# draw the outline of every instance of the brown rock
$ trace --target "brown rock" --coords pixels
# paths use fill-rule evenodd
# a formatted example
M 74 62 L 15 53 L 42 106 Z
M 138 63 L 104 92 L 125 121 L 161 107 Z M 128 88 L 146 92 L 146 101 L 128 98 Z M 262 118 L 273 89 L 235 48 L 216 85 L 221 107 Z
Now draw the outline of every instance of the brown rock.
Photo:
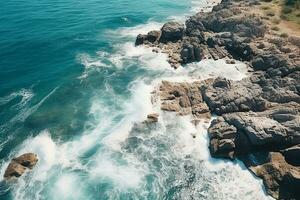
M 173 101 L 174 102 L 169 102 L 167 103 L 165 102 L 161 104 L 161 109 L 165 111 L 178 112 L 180 111 L 180 108 L 177 102 Z
M 300 168 L 291 165 L 286 162 L 282 154 L 273 152 L 271 152 L 269 158 L 267 161 L 261 165 L 257 166 L 250 166 L 250 170 L 254 172 L 257 176 L 262 178 L 266 187 L 267 192 L 272 196 L 277 199 L 297 199 L 300 194 Z
M 153 113 L 148 115 L 147 116 L 147 122 L 150 123 L 154 123 L 158 122 L 158 120 L 159 114 L 155 113 Z
M 25 173 L 27 169 L 33 169 L 33 167 L 37 164 L 38 160 L 37 155 L 32 153 L 27 153 L 13 159 L 12 160 L 5 171 L 4 178 L 8 180 L 12 178 L 17 178 L 24 174 Z

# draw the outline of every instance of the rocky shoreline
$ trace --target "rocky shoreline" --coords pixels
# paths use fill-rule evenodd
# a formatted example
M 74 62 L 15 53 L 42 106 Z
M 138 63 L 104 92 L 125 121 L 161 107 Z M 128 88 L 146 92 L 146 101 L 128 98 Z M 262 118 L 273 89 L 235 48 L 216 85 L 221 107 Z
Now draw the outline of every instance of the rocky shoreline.
M 159 30 L 152 31 L 145 35 L 137 35 L 136 45 L 145 45 L 151 47 L 156 52 L 168 53 L 170 65 L 175 69 L 185 64 L 206 59 L 226 59 L 229 64 L 233 64 L 237 59 L 249 65 L 249 76 L 239 81 L 231 81 L 221 77 L 192 83 L 175 83 L 163 81 L 159 90 L 159 94 L 161 101 L 161 109 L 165 111 L 176 112 L 180 115 L 191 114 L 194 118 L 195 126 L 200 119 L 209 119 L 212 113 L 218 116 L 211 124 L 208 130 L 210 141 L 209 147 L 211 155 L 216 158 L 239 159 L 243 161 L 249 170 L 262 179 L 269 195 L 277 199 L 299 199 L 300 195 L 300 38 L 296 36 L 289 36 L 283 37 L 273 33 L 263 17 L 253 9 L 260 5 L 260 1 L 252 0 L 241 1 L 223 0 L 220 4 L 214 7 L 212 12 L 206 13 L 201 12 L 191 17 L 183 24 L 176 22 L 168 22 Z
M 195 126 L 202 120 L 210 121 L 212 115 L 217 115 L 208 128 L 209 140 L 209 149 L 212 157 L 234 160 L 239 158 L 251 172 L 263 180 L 267 193 L 276 199 L 299 199 L 300 195 L 300 37 L 294 36 L 284 36 L 275 34 L 263 16 L 254 10 L 262 3 L 257 0 L 236 1 L 232 0 L 224 0 L 218 5 L 213 7 L 212 12 L 207 13 L 201 12 L 191 17 L 183 24 L 176 22 L 168 22 L 159 30 L 154 30 L 145 35 L 137 35 L 136 45 L 144 45 L 152 48 L 154 52 L 162 52 L 168 55 L 168 61 L 175 70 L 182 65 L 207 59 L 225 59 L 228 64 L 233 64 L 238 60 L 248 65 L 249 76 L 239 81 L 228 80 L 222 77 L 187 83 L 162 81 L 158 90 L 153 93 L 154 98 L 159 98 L 161 110 L 169 112 L 174 112 L 180 115 L 192 115 Z M 38 161 L 37 155 L 33 153 L 27 153 L 13 159 L 9 164 L 4 174 L 4 180 L 9 181 L 21 176 L 35 167 Z M 159 116 L 156 112 L 148 115 L 145 123 L 151 124 L 159 122 Z

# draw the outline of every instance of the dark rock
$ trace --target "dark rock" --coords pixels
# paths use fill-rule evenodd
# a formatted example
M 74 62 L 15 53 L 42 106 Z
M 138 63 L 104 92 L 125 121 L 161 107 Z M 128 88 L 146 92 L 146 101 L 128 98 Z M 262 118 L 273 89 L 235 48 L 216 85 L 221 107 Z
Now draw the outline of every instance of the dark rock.
M 183 24 L 181 24 L 177 22 L 166 22 L 168 23 L 164 24 L 161 30 L 161 34 L 160 41 L 163 42 L 174 42 L 182 39 L 184 34 L 185 29 Z
M 139 34 L 138 36 L 137 36 L 135 44 L 136 46 L 149 43 L 154 43 L 158 41 L 160 37 L 161 33 L 160 31 L 151 31 L 146 35 Z
M 282 154 L 284 155 L 286 162 L 294 166 L 300 166 L 300 145 L 295 145 L 297 146 L 294 146 L 284 150 L 282 150 Z
M 251 166 L 249 167 L 252 172 L 263 179 L 266 189 L 267 193 L 277 199 L 297 199 L 300 195 L 300 168 L 291 165 L 286 162 L 284 156 L 280 153 L 271 152 L 269 158 L 263 164 L 256 166 Z

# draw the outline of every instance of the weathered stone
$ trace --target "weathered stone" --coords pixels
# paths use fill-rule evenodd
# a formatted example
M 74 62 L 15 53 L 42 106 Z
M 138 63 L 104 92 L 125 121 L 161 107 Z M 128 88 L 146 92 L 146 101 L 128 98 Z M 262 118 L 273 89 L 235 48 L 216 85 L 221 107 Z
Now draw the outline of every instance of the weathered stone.
M 263 164 L 256 166 L 250 166 L 251 171 L 253 171 L 257 176 L 262 178 L 266 187 L 267 192 L 272 196 L 277 199 L 297 199 L 300 194 L 300 168 L 291 165 L 286 162 L 282 154 L 278 153 L 272 152 L 267 160 Z
M 182 25 L 172 22 L 163 26 L 161 38 L 153 43 L 170 57 L 168 61 L 172 67 L 176 68 L 181 65 L 206 59 L 226 59 L 226 64 L 234 64 L 234 60 L 239 60 L 249 64 L 248 77 L 238 81 L 227 80 L 221 77 L 202 82 L 188 83 L 178 83 L 162 82 L 159 93 L 162 110 L 175 112 L 179 115 L 193 115 L 192 121 L 196 126 L 200 119 L 210 117 L 210 113 L 221 115 L 211 123 L 208 131 L 210 140 L 209 145 L 210 152 L 213 157 L 217 157 L 233 159 L 238 158 L 243 160 L 247 167 L 261 167 L 255 174 L 263 178 L 266 187 L 269 194 L 276 198 L 283 199 L 289 199 L 299 197 L 299 187 L 300 177 L 298 172 L 299 160 L 298 151 L 300 143 L 300 44 L 298 37 L 283 38 L 275 35 L 268 31 L 267 25 L 259 13 L 247 12 L 260 3 L 258 0 L 242 1 L 224 0 L 209 13 L 200 12 L 188 19 L 185 24 L 186 28 Z M 255 165 L 249 165 L 251 159 L 244 159 L 248 157 L 256 158 Z M 154 45 L 146 41 L 146 45 L 153 47 Z M 268 156 L 269 152 L 279 152 L 283 153 L 272 153 Z
M 300 166 L 300 145 L 295 145 L 295 146 L 282 150 L 282 154 L 284 155 L 286 161 L 290 164 L 294 166 Z
M 147 117 L 147 122 L 150 123 L 154 123 L 158 122 L 158 120 L 159 114 L 155 113 L 151 113 L 153 114 L 148 114 Z
M 149 33 L 145 35 L 139 34 L 136 39 L 135 45 L 140 45 L 150 43 L 154 43 L 158 41 L 160 37 L 161 33 L 160 31 L 150 31 Z
M 37 164 L 38 160 L 37 155 L 32 153 L 27 153 L 12 159 L 12 160 L 8 166 L 4 174 L 4 178 L 8 180 L 12 178 L 17 178 L 24 174 L 25 173 L 27 169 L 33 169 L 33 167 Z
M 163 42 L 172 42 L 180 40 L 183 38 L 184 32 L 185 30 L 184 25 L 177 22 L 166 22 L 168 23 L 164 24 L 161 30 L 161 34 L 160 41 Z

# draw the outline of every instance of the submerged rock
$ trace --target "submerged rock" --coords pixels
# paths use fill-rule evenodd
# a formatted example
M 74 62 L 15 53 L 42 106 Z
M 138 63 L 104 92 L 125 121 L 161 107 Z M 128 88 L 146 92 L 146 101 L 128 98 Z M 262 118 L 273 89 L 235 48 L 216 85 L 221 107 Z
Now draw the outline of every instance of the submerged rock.
M 31 170 L 37 164 L 38 160 L 38 158 L 36 154 L 32 153 L 26 153 L 18 157 L 12 159 L 12 160 L 8 166 L 4 174 L 4 178 L 7 180 L 11 179 L 12 178 L 17 178 L 23 175 L 26 171 L 27 170 Z

